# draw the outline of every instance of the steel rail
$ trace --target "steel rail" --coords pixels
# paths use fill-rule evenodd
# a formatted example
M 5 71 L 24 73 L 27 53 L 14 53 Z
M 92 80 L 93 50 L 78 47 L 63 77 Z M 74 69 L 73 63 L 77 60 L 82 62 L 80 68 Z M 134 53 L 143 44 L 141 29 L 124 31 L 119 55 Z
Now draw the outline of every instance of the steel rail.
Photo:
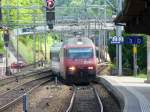
M 74 101 L 76 93 L 76 91 L 74 91 L 71 99 L 70 104 L 67 110 L 65 111 L 67 112 L 71 112 L 71 110 L 73 106 Z
M 20 87 L 25 84 L 30 82 L 36 80 L 46 77 L 50 76 L 48 74 L 42 77 L 37 78 L 28 82 L 26 82 L 20 85 L 16 86 L 13 88 L 5 92 L 1 92 L 0 95 L 3 95 L 13 90 L 18 88 L 19 87 Z
M 10 102 L 5 105 L 4 104 L 1 108 L 0 106 L 0 111 L 5 111 L 3 110 L 9 109 L 7 108 L 15 104 L 21 100 L 25 94 L 27 94 L 31 93 L 31 92 L 45 83 L 49 81 L 52 81 L 52 77 L 51 79 L 47 79 L 38 84 L 32 88 L 28 91 L 27 91 L 18 97 L 14 99 L 14 100 Z M 38 79 L 34 81 L 40 80 Z M 32 82 L 31 80 L 30 82 Z M 28 83 L 29 83 L 29 82 L 28 81 Z
M 12 76 L 4 79 L 1 79 L 0 82 L 1 82 L 0 86 L 11 83 L 16 81 L 16 79 L 22 79 L 26 77 L 33 77 L 31 76 L 37 75 L 41 73 L 43 73 L 50 70 L 51 69 L 46 69 L 48 68 L 44 69 L 38 69 L 34 71 L 29 71 L 25 73 L 20 72 L 18 73 L 13 74 Z
M 103 105 L 99 95 L 98 94 L 97 90 L 93 87 L 93 88 L 95 95 L 97 98 L 99 105 L 99 106 L 101 110 L 100 112 L 103 112 Z
M 98 103 L 98 107 L 99 105 L 98 109 L 99 107 L 100 111 L 97 112 L 103 112 L 103 105 L 99 95 L 98 94 L 97 90 L 92 86 L 94 85 L 91 85 L 93 91 L 95 96 Z M 71 112 L 74 104 L 75 102 L 74 103 L 75 99 L 75 98 L 78 88 L 77 90 L 75 86 L 74 89 L 74 91 L 71 99 L 70 104 L 69 106 L 65 112 Z

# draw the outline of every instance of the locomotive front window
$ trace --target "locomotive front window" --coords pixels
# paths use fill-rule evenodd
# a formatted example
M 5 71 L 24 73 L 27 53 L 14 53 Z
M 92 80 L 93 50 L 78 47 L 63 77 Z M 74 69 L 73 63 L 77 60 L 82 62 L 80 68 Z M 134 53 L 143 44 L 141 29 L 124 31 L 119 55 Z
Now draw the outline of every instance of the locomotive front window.
M 84 59 L 93 58 L 93 49 L 91 48 L 71 48 L 67 50 L 67 57 L 73 59 L 81 59 L 79 58 Z

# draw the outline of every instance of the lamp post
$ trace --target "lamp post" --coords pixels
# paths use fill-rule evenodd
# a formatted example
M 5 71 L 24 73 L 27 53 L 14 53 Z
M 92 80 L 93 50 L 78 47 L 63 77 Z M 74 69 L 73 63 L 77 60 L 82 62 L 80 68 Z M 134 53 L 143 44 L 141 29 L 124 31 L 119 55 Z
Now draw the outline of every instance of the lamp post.
M 122 45 L 120 44 L 118 45 L 116 45 L 116 51 L 117 63 L 118 71 L 118 75 L 121 76 L 122 74 Z M 122 35 L 122 26 L 116 26 L 116 31 L 117 37 L 121 37 Z M 117 0 L 117 5 L 118 7 L 117 10 L 118 15 L 119 13 L 122 9 L 122 0 Z

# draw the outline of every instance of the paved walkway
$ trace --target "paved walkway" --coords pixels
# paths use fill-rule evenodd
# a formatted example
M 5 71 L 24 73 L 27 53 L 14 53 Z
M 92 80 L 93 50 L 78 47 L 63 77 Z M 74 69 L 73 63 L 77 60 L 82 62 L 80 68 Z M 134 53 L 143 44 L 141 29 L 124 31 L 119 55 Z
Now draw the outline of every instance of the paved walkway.
M 124 98 L 125 105 L 124 110 L 123 112 L 150 112 L 150 84 L 144 83 L 144 79 L 137 78 L 131 77 L 125 77 L 109 76 L 103 76 L 102 78 L 112 85 L 113 87 L 117 88 L 117 91 L 119 91 L 118 96 L 120 92 L 120 95 L 121 93 Z

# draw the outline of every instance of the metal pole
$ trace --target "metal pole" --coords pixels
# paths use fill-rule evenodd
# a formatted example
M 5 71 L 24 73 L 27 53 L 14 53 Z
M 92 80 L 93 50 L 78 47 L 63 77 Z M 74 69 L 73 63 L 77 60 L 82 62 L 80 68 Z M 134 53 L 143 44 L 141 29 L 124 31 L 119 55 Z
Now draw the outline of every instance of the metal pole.
M 118 64 L 118 75 L 121 76 L 122 74 L 122 46 L 120 43 L 118 47 L 119 51 L 119 52 L 117 60 L 119 61 Z M 123 28 L 121 26 L 117 26 L 117 29 L 116 27 L 117 33 L 116 31 L 117 35 L 118 38 L 122 36 L 121 28 Z M 122 0 L 118 0 L 117 6 L 119 7 L 117 9 L 118 15 L 119 13 L 122 9 Z M 116 49 L 117 51 L 117 48 Z
M 33 15 L 33 57 L 34 69 L 36 66 L 36 39 L 35 26 L 35 15 Z
M 118 73 L 119 63 L 119 55 L 118 57 L 119 51 L 119 46 L 120 45 L 116 44 L 116 60 L 115 58 L 117 71 Z M 117 26 L 116 29 L 117 30 L 118 30 Z
M 39 40 L 39 51 L 41 54 L 42 48 L 42 35 L 40 35 Z M 41 58 L 42 58 L 40 55 L 40 60 L 41 62 Z
M 90 31 L 90 20 L 88 18 L 88 37 L 89 39 Z
M 19 61 L 18 59 L 20 57 L 18 56 L 19 50 L 19 42 L 18 35 L 19 37 L 18 32 L 18 26 L 17 28 L 17 37 L 16 35 L 17 43 L 17 66 Z M 19 23 L 19 10 L 18 5 L 19 7 L 18 2 L 20 1 L 17 1 L 17 26 Z M 19 72 L 19 69 L 17 67 L 17 72 Z
M 47 51 L 46 46 L 47 48 L 46 42 L 47 34 L 47 30 L 46 25 L 47 27 L 46 18 L 46 10 L 47 12 L 46 7 L 44 11 L 45 11 L 44 15 L 45 13 L 45 26 L 44 24 L 45 28 L 44 26 L 45 31 L 44 36 L 44 48 L 45 52 L 44 57 L 46 63 L 47 57 Z M 45 7 L 47 5 L 46 1 L 45 3 Z
M 104 59 L 106 62 L 106 33 L 105 35 L 106 32 L 104 28 Z
M 6 57 L 6 66 L 5 75 L 8 75 L 8 47 L 6 45 L 6 55 L 5 53 Z M 10 11 L 9 6 L 9 2 L 10 1 L 6 0 L 7 8 L 7 26 L 9 26 L 9 11 L 10 13 L 9 9 Z M 7 42 L 7 44 L 8 44 L 8 43 Z
M 134 75 L 137 76 L 137 45 L 135 43 L 133 46 L 133 59 L 134 71 Z
M 100 33 L 100 56 L 102 62 L 103 60 L 103 55 L 102 57 L 103 51 L 103 40 L 102 27 L 102 22 L 101 25 L 100 23 L 101 27 L 100 30 L 101 28 Z
M 7 0 L 6 1 L 7 7 L 6 5 L 7 9 L 7 26 L 9 26 L 9 22 L 10 18 L 9 20 L 10 12 L 9 1 Z
M 29 112 L 29 98 L 27 94 L 26 93 L 23 97 L 23 112 Z
M 44 41 L 45 47 L 45 62 L 47 59 L 47 47 L 46 49 L 47 46 L 47 42 L 46 44 L 47 38 L 47 34 L 45 33 Z
M 102 23 L 101 25 L 100 21 L 98 21 L 99 25 L 98 24 L 99 28 L 99 50 L 98 48 L 99 52 L 99 62 L 101 62 L 102 58 L 101 60 L 102 56 L 102 51 L 101 53 L 102 49 Z M 100 18 L 101 12 L 100 9 L 101 11 L 100 6 L 101 3 L 99 1 L 99 8 L 98 6 L 99 14 L 99 20 Z
M 40 59 L 40 36 L 38 34 L 38 62 Z
M 107 58 L 106 45 L 106 30 L 105 28 L 104 30 L 104 57 L 105 61 Z M 106 16 L 107 13 L 106 0 L 105 0 L 105 4 L 103 5 L 105 5 L 104 16 L 104 29 L 105 27 L 106 26 L 106 22 L 107 16 L 106 18 L 107 14 Z
M 106 61 L 108 61 L 108 56 L 107 58 L 108 54 L 107 56 L 108 53 L 107 46 L 108 35 L 106 34 L 109 32 L 105 31 L 105 49 L 106 55 L 105 53 L 106 57 L 105 55 L 106 59 L 105 57 Z
M 102 37 L 101 41 L 103 42 L 101 42 L 102 48 L 101 46 L 102 51 L 101 54 L 103 62 L 104 60 L 104 32 L 102 28 Z M 102 25 L 102 27 L 103 27 L 103 26 Z
M 147 82 L 150 82 L 150 35 L 147 35 Z
M 5 75 L 6 75 L 10 74 L 8 72 L 8 47 L 6 47 L 6 70 Z
M 100 56 L 101 52 L 100 50 L 101 48 L 101 25 L 100 27 L 101 24 L 99 22 L 98 20 L 99 33 L 98 46 L 98 51 L 99 55 L 98 53 L 99 63 L 101 59 L 101 54 Z
M 55 81 L 56 87 L 58 83 L 58 79 L 56 75 L 55 77 Z

